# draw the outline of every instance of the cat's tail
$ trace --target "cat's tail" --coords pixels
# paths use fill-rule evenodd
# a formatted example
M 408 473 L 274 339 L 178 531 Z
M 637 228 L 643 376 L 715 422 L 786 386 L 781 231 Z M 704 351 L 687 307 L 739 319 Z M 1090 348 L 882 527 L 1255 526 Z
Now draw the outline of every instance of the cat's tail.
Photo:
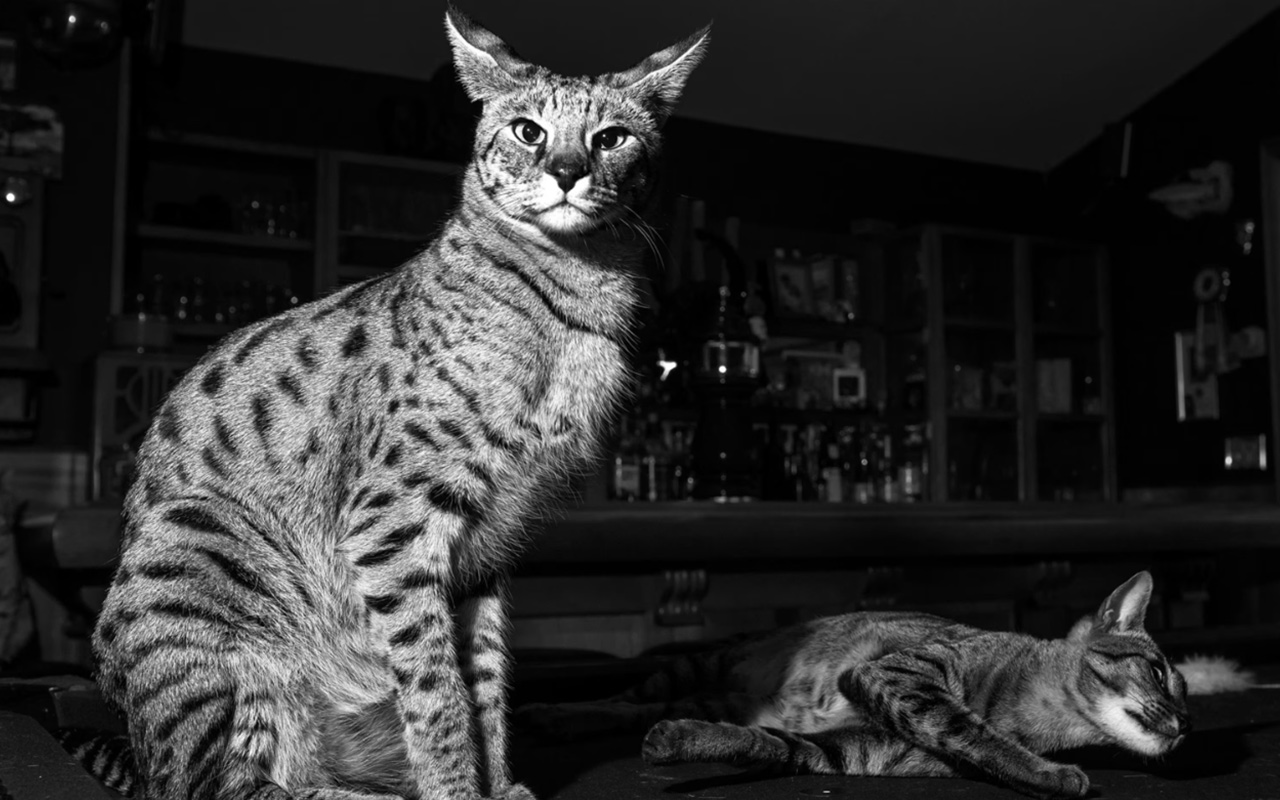
M 59 728 L 55 735 L 62 747 L 80 763 L 88 773 L 108 788 L 122 795 L 131 796 L 137 783 L 137 772 L 135 759 L 127 736 L 99 730 L 72 728 Z

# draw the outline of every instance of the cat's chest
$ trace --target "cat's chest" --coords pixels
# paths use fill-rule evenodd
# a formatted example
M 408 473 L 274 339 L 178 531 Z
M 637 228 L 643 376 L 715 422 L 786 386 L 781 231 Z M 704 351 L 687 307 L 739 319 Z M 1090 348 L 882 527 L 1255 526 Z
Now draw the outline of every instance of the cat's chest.
M 623 388 L 626 371 L 622 352 L 617 343 L 604 336 L 580 332 L 567 332 L 557 344 L 554 357 L 539 380 L 543 383 L 536 387 L 530 412 L 531 420 L 549 442 L 593 437 L 604 419 L 608 417 Z

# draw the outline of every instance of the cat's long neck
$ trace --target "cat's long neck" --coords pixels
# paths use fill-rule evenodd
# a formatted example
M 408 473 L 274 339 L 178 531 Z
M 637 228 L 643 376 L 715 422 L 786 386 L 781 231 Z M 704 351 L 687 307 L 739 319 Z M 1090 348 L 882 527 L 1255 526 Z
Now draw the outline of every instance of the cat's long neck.
M 622 237 L 615 226 L 605 226 L 585 235 L 550 236 L 532 224 L 513 219 L 501 210 L 496 200 L 485 192 L 474 164 L 463 175 L 461 202 L 437 241 L 446 262 L 459 263 L 449 256 L 470 248 L 478 258 L 462 261 L 472 267 L 480 266 L 514 275 L 524 281 L 566 325 L 620 340 L 629 337 L 639 296 L 636 282 L 644 256 L 638 237 Z

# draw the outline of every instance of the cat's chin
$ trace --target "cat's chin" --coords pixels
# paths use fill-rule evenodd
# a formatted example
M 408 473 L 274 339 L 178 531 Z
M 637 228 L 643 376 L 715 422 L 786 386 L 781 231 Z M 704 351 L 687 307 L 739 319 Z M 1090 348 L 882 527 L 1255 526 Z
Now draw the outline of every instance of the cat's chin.
M 599 227 L 599 220 L 579 208 L 568 203 L 562 203 L 538 214 L 535 223 L 537 227 L 546 233 L 553 235 L 586 234 Z

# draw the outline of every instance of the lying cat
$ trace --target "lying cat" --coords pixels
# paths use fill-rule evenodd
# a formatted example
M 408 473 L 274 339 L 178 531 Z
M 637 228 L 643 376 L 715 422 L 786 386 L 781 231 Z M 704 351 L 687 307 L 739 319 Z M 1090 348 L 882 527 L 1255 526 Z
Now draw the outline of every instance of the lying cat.
M 1115 590 L 1091 617 L 1080 620 L 1065 639 L 1043 640 L 1024 634 L 985 631 L 927 614 L 904 612 L 860 612 L 831 617 L 741 641 L 711 653 L 676 659 L 637 688 L 603 702 L 524 706 L 516 712 L 519 725 L 565 735 L 649 727 L 641 752 L 648 763 L 724 762 L 742 766 L 775 765 L 795 772 L 889 776 L 983 776 L 1035 797 L 1083 797 L 1090 781 L 1080 767 L 1052 762 L 1040 754 L 1085 745 L 1112 744 L 1145 756 L 1161 756 L 1180 744 L 1189 729 L 1185 682 L 1142 627 L 1152 588 L 1152 576 L 1142 571 Z

